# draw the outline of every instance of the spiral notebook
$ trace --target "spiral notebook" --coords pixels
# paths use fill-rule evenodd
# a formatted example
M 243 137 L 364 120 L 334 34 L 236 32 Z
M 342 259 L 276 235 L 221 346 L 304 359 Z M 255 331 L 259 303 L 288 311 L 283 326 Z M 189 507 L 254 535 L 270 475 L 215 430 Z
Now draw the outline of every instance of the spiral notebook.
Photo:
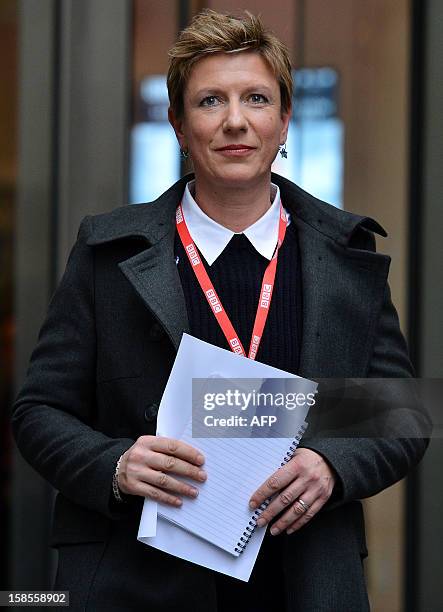
M 245 549 L 252 537 L 257 526 L 257 520 L 271 500 L 267 500 L 253 512 L 249 507 L 249 499 L 253 492 L 276 470 L 291 459 L 308 424 L 302 424 L 295 438 L 192 438 L 192 423 L 189 422 L 181 439 L 185 442 L 200 449 L 205 456 L 205 469 L 208 475 L 207 482 L 198 485 L 200 495 L 194 499 L 183 497 L 183 505 L 178 508 L 162 504 L 158 504 L 158 514 L 176 525 L 238 557 Z M 194 485 L 195 481 L 183 478 L 182 480 Z

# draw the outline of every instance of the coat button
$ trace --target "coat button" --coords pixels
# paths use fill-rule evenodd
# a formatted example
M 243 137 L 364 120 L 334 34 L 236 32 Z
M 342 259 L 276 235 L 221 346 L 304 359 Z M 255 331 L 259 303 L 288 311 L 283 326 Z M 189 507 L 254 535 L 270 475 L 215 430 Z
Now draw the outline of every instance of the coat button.
M 151 423 L 156 419 L 158 412 L 159 406 L 157 403 L 153 403 L 145 409 L 144 414 L 144 418 L 146 422 Z
M 154 341 L 158 341 L 162 339 L 164 334 L 162 327 L 157 323 L 154 323 L 151 327 L 149 331 L 149 338 Z

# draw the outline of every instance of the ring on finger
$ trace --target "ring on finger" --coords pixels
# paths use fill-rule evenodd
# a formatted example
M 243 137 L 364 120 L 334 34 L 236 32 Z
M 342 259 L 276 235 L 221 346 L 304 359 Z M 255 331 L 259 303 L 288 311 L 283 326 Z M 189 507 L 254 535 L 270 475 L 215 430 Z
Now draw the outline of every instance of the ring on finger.
M 302 508 L 304 512 L 306 512 L 312 507 L 301 498 L 298 498 L 296 501 Z

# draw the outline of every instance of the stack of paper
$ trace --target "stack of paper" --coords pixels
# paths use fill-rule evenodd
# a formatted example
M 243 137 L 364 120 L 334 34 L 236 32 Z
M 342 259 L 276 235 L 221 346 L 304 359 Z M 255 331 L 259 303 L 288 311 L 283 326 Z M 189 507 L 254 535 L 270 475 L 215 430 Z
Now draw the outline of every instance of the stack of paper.
M 183 506 L 176 508 L 145 499 L 138 535 L 139 541 L 173 555 L 245 581 L 249 579 L 265 533 L 265 528 L 256 528 L 244 551 L 239 555 L 235 548 L 253 514 L 248 507 L 249 498 L 262 482 L 279 467 L 294 438 L 191 438 L 192 389 L 192 378 L 222 377 L 232 379 L 298 378 L 294 375 L 225 350 L 184 334 L 160 405 L 157 423 L 157 435 L 180 439 L 203 451 L 206 459 L 204 467 L 208 475 L 207 482 L 198 485 L 199 495 L 195 500 L 183 497 Z M 305 392 L 315 392 L 316 384 L 310 381 L 299 379 Z M 308 408 L 301 408 L 297 415 L 298 426 L 303 426 Z

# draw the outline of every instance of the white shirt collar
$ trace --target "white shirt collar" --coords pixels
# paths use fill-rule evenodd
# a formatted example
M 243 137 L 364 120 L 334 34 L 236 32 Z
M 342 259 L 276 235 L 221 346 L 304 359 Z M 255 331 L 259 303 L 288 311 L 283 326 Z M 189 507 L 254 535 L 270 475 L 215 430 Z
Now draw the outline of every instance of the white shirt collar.
M 186 186 L 182 201 L 183 214 L 190 234 L 197 247 L 209 265 L 212 265 L 223 251 L 235 233 L 212 219 L 200 208 L 191 193 L 195 182 L 191 180 Z M 280 207 L 280 191 L 278 186 L 271 182 L 271 187 L 274 195 L 272 204 L 262 217 L 242 232 L 261 255 L 270 260 L 274 252 L 278 236 L 279 215 Z M 288 223 L 290 222 L 289 213 L 285 211 L 288 217 Z

